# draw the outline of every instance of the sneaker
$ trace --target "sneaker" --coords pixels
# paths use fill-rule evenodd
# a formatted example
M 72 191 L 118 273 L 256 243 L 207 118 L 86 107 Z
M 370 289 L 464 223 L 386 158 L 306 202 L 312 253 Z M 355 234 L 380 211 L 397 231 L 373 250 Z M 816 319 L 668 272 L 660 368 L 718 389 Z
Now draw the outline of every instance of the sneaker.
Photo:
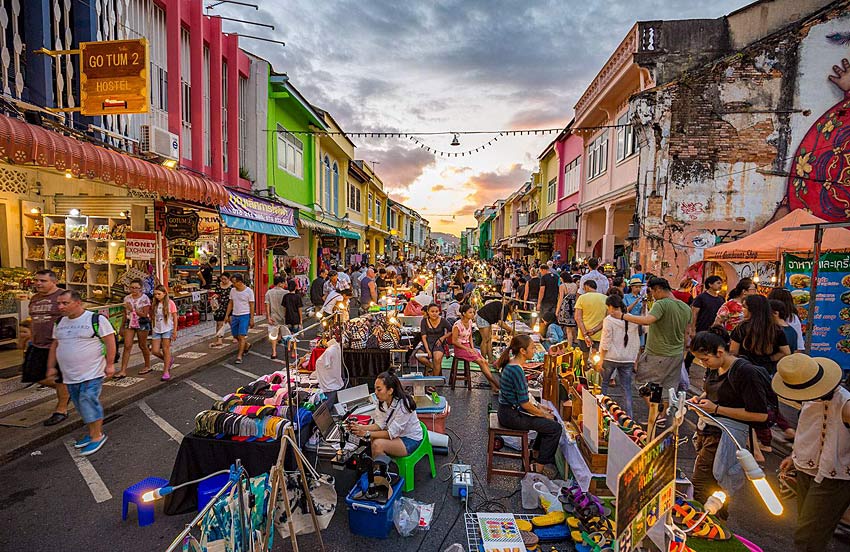
M 78 440 L 74 443 L 74 447 L 77 449 L 81 449 L 85 447 L 90 443 L 91 443 L 91 438 L 88 434 L 86 436 Z
M 62 413 L 54 412 L 48 419 L 43 422 L 43 426 L 52 426 L 60 423 L 68 418 L 68 413 Z
M 243 360 L 241 358 L 237 358 L 234 363 L 238 365 L 241 364 L 242 364 Z
M 95 442 L 91 442 L 84 447 L 80 451 L 81 456 L 87 456 L 93 454 L 99 450 L 105 443 L 108 437 L 104 434 L 100 440 Z

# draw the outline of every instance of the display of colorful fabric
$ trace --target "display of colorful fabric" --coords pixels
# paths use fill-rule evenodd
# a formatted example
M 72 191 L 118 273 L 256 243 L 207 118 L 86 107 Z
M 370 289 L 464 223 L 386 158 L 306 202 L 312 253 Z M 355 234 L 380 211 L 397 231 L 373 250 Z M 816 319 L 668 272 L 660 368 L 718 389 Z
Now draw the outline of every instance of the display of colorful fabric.
M 195 416 L 195 435 L 207 437 L 244 439 L 246 440 L 251 438 L 267 440 L 278 440 L 289 421 L 284 418 L 276 416 L 267 416 L 260 418 L 254 418 L 234 413 L 215 410 L 205 410 Z

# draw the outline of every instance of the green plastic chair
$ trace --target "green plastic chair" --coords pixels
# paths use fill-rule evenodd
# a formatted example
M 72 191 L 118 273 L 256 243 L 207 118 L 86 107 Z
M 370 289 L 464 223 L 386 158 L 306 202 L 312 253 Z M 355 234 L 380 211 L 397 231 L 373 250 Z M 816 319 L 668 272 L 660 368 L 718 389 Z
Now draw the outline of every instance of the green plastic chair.
M 393 461 L 397 466 L 401 475 L 405 481 L 403 491 L 409 492 L 414 490 L 414 475 L 415 465 L 423 458 L 427 455 L 429 460 L 432 479 L 436 477 L 436 470 L 433 449 L 428 436 L 428 430 L 424 423 L 420 421 L 420 425 L 423 432 L 423 437 L 422 441 L 415 451 L 409 455 L 404 457 L 393 457 Z

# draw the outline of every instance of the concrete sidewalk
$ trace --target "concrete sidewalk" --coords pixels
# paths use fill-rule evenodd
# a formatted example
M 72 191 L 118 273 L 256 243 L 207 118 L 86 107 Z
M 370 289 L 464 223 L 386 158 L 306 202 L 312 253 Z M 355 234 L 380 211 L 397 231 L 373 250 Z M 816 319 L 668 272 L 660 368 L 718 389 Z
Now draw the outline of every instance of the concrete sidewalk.
M 217 349 L 208 347 L 213 336 L 200 337 L 191 345 L 175 351 L 174 362 L 171 372 L 172 377 L 167 383 L 160 380 L 163 366 L 161 361 L 152 365 L 154 371 L 143 376 L 135 375 L 141 367 L 141 355 L 132 355 L 127 377 L 121 380 L 109 380 L 104 383 L 101 399 L 107 421 L 112 413 L 149 395 L 166 386 L 172 386 L 208 366 L 235 355 L 237 347 L 230 343 L 230 336 L 226 337 L 228 345 Z M 70 404 L 68 419 L 48 428 L 42 422 L 49 417 L 55 408 L 55 393 L 51 391 L 46 397 L 8 415 L 1 420 L 6 425 L 0 426 L 0 465 L 7 463 L 31 450 L 50 442 L 83 426 L 82 420 Z M 258 323 L 257 327 L 249 332 L 249 342 L 254 343 L 267 339 L 267 332 L 265 323 Z

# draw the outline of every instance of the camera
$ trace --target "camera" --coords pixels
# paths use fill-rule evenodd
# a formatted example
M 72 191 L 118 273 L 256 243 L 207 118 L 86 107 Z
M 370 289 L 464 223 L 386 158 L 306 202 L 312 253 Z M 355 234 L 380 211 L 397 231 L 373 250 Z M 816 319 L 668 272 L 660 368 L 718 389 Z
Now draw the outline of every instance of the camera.
M 662 403 L 663 389 L 659 383 L 649 382 L 638 388 L 640 396 L 644 397 L 648 397 L 650 402 L 657 403 Z

